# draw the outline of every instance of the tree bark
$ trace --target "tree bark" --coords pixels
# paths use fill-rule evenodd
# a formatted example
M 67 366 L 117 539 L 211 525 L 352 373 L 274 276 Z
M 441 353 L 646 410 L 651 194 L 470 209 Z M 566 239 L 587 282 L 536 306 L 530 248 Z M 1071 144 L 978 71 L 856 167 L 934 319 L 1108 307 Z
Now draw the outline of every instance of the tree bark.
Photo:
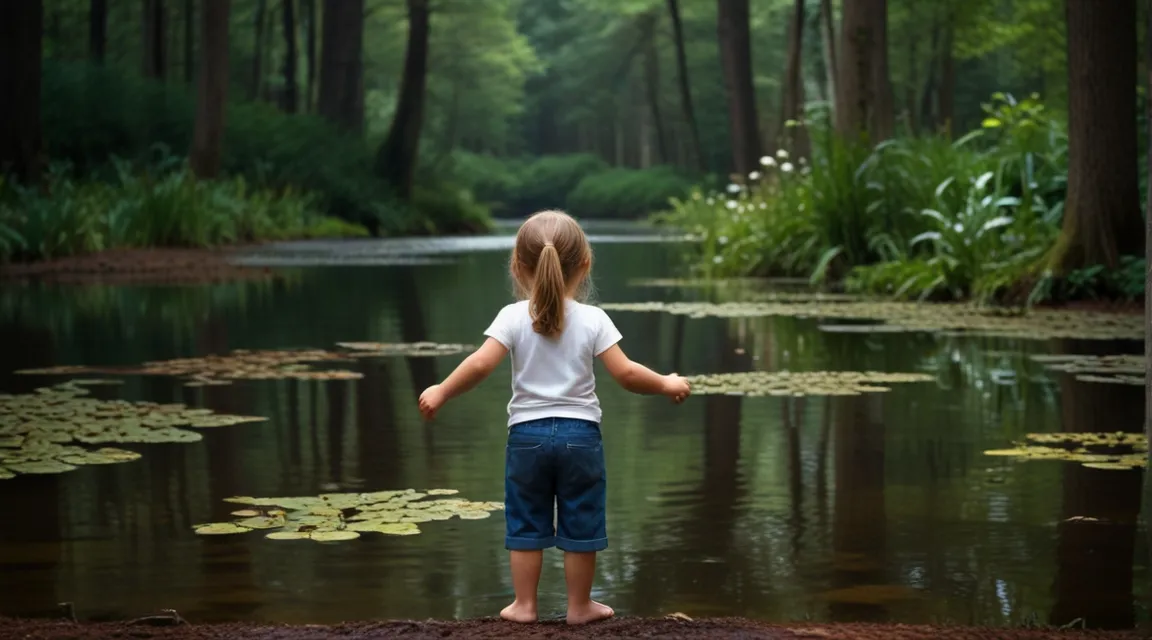
M 6 96 L 0 103 L 0 175 L 10 175 L 20 182 L 31 184 L 38 181 L 42 167 L 40 110 L 41 96 L 42 40 L 44 16 L 43 0 L 23 0 L 18 2 L 0 2 L 0 94 Z
M 316 9 L 315 0 L 302 0 L 303 19 L 305 23 L 306 84 L 305 97 L 303 103 L 303 111 L 311 112 L 314 107 L 316 69 L 316 24 L 318 16 Z
M 1148 294 L 1152 291 L 1152 125 L 1149 129 L 1146 175 L 1149 185 L 1145 207 L 1145 256 L 1146 260 L 1145 293 L 1145 430 L 1148 440 L 1152 442 L 1152 295 Z M 1145 103 L 1147 121 L 1152 123 L 1152 0 L 1148 0 L 1148 26 L 1145 57 L 1146 89 Z M 1146 495 L 1152 496 L 1152 473 L 1146 473 L 1150 480 L 1146 485 Z M 1152 528 L 1150 528 L 1150 539 L 1152 539 Z M 1150 461 L 1152 461 L 1152 451 L 1150 451 Z
M 196 16 L 194 0 L 185 0 L 184 5 L 184 77 L 186 84 L 190 86 L 194 83 L 194 56 L 195 22 Z
M 204 0 L 202 12 L 201 33 L 202 40 L 196 113 L 190 159 L 191 170 L 200 178 L 213 178 L 219 175 L 225 119 L 229 69 L 228 63 L 229 45 L 228 41 L 230 0 Z
M 430 24 L 429 0 L 407 0 L 409 28 L 403 73 L 397 107 L 388 135 L 378 152 L 376 160 L 377 173 L 389 183 L 398 197 L 408 199 L 411 194 L 415 170 L 418 160 L 418 149 L 422 125 L 428 62 L 428 48 Z
M 107 35 L 107 0 L 90 0 L 89 7 L 89 50 L 92 61 L 98 64 L 103 64 L 105 58 Z
M 254 26 L 255 36 L 252 65 L 252 74 L 249 89 L 249 98 L 254 101 L 260 98 L 263 81 L 263 61 L 266 17 L 267 11 L 267 0 L 258 0 L 254 16 Z
M 870 145 L 891 137 L 894 129 L 893 95 L 888 70 L 887 37 L 887 0 L 844 0 L 839 64 L 836 91 L 836 127 L 841 136 L 850 140 L 858 140 L 863 136 Z
M 755 95 L 752 79 L 752 64 L 749 28 L 749 0 L 718 0 L 718 32 L 722 66 L 729 109 L 729 123 L 733 171 L 746 176 L 757 167 L 761 149 Z
M 143 73 L 146 77 L 164 80 L 167 66 L 166 36 L 166 12 L 164 0 L 143 0 Z
M 832 100 L 835 101 L 837 83 L 836 78 L 838 68 L 837 63 L 836 38 L 834 23 L 835 20 L 831 0 L 821 0 L 820 6 L 822 33 L 827 90 L 828 96 L 833 96 Z
M 651 32 L 646 50 L 645 69 L 645 84 L 657 145 L 657 163 L 666 163 L 670 161 L 665 126 L 660 104 L 660 83 L 659 60 L 655 42 L 655 34 Z
M 346 130 L 357 133 L 362 132 L 364 120 L 362 65 L 364 0 L 324 0 L 323 9 L 318 110 L 321 115 Z
M 288 113 L 296 113 L 298 106 L 297 56 L 296 22 L 294 0 L 283 0 L 282 7 L 282 14 L 283 34 L 286 46 L 283 70 L 284 78 L 284 92 L 282 98 L 282 108 Z
M 941 82 L 938 99 L 939 125 L 946 136 L 951 137 L 954 127 L 954 112 L 956 77 L 954 52 L 955 30 L 953 19 L 948 19 L 948 25 L 945 31 L 942 54 Z
M 701 173 L 707 173 L 708 168 L 704 153 L 693 103 L 682 21 L 679 9 L 678 0 L 667 0 L 667 5 L 673 28 L 673 38 L 675 47 L 677 64 L 679 89 L 682 107 L 689 132 L 695 164 Z
M 803 32 L 805 17 L 805 0 L 795 0 L 794 12 L 790 24 L 788 42 L 788 52 L 782 100 L 782 116 L 780 126 L 780 143 L 793 154 L 805 158 L 809 153 L 804 127 L 789 126 L 789 121 L 800 122 L 803 118 L 802 110 L 803 105 L 802 56 Z
M 1068 87 L 1069 107 L 1068 130 L 1068 183 L 1062 232 L 1052 255 L 1052 267 L 1059 273 L 1095 265 L 1117 268 L 1121 255 L 1139 255 L 1141 242 L 1137 164 L 1136 84 L 1132 80 L 1137 71 L 1136 20 L 1136 0 L 1111 0 L 1101 3 L 1090 0 L 1066 0 L 1068 39 Z
M 937 96 L 937 81 L 938 67 L 942 67 L 941 58 L 940 27 L 939 16 L 935 16 L 930 38 L 930 60 L 927 71 L 927 75 L 920 95 L 920 124 L 926 130 L 931 131 L 935 129 L 935 122 L 936 110 L 934 100 Z

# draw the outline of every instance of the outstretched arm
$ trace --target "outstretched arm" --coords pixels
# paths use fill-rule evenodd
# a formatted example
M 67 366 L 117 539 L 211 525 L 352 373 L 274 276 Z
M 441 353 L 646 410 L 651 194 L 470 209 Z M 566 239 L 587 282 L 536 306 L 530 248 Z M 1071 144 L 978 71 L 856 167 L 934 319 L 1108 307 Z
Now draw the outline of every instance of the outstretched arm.
M 613 378 L 625 389 L 633 393 L 651 395 L 665 395 L 677 403 L 682 402 L 690 393 L 690 386 L 687 380 L 675 374 L 661 375 L 644 366 L 629 359 L 618 345 L 613 345 L 599 356 Z
M 508 353 L 508 349 L 495 339 L 489 338 L 480 348 L 465 359 L 441 384 L 430 387 L 423 392 L 419 399 L 420 410 L 426 420 L 432 420 L 441 407 L 449 400 L 472 389 L 490 375 Z

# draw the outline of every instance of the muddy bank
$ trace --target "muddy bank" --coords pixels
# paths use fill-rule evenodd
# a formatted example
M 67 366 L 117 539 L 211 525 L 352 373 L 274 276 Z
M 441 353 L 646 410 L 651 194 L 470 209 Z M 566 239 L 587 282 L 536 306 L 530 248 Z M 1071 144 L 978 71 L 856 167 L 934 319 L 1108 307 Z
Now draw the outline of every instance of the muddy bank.
M 28 263 L 0 264 L 0 282 L 41 282 L 67 284 L 198 284 L 228 281 L 269 279 L 275 277 L 271 269 L 249 267 L 232 264 L 229 259 L 239 248 L 231 247 L 224 249 L 158 248 L 140 249 L 117 249 L 96 253 Z
M 781 640 L 821 639 L 830 640 L 866 639 L 903 640 L 1037 640 L 1054 638 L 1126 640 L 1149 637 L 1137 631 L 1072 631 L 996 628 L 845 624 L 822 625 L 798 624 L 783 626 L 736 618 L 700 620 L 621 618 L 583 627 L 568 627 L 559 621 L 521 626 L 493 619 L 418 622 L 412 621 L 365 622 L 328 625 L 185 624 L 177 626 L 155 626 L 145 623 L 74 623 L 54 621 L 0 619 L 0 638 L 36 640 L 100 640 L 112 638 L 182 640 L 241 638 L 248 640 L 308 640 L 360 638 L 402 638 L 410 640 L 453 638 L 469 638 L 513 640 L 524 639 L 646 638 L 650 637 L 723 639 L 747 638 Z

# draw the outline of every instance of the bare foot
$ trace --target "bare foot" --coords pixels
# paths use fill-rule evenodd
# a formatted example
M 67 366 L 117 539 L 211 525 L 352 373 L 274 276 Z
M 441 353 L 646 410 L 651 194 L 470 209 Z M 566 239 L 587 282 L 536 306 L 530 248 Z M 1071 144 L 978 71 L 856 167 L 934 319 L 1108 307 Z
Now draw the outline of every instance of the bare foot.
M 587 604 L 576 608 L 569 606 L 567 614 L 567 623 L 571 625 L 579 625 L 599 621 L 612 617 L 614 613 L 613 609 L 605 605 L 595 601 L 589 601 Z
M 535 604 L 529 605 L 515 601 L 503 609 L 500 615 L 505 620 L 520 623 L 533 623 L 537 621 L 537 612 Z

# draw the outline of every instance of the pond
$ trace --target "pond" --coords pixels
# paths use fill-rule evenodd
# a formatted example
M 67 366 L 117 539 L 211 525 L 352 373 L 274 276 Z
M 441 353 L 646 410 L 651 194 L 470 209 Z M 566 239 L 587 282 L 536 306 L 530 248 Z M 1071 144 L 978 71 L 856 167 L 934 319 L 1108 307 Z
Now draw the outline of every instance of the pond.
M 814 320 L 786 317 L 733 319 L 612 311 L 629 355 L 660 370 L 696 374 L 757 370 L 867 370 L 929 374 L 935 381 L 892 385 L 891 392 L 837 397 L 696 396 L 683 406 L 628 394 L 601 378 L 609 485 L 609 550 L 601 555 L 595 596 L 627 615 L 747 616 L 774 620 L 893 621 L 1006 625 L 1068 623 L 1080 618 L 1097 627 L 1128 627 L 1150 618 L 1149 533 L 1142 517 L 1144 472 L 1089 469 L 1074 463 L 984 456 L 1036 432 L 1139 431 L 1144 408 L 1141 387 L 1080 382 L 1030 359 L 1042 353 L 1139 353 L 1141 345 L 1130 341 L 1027 340 L 914 333 L 829 333 Z M 436 357 L 373 357 L 339 364 L 364 375 L 356 380 L 243 380 L 227 386 L 188 387 L 172 376 L 125 376 L 123 386 L 93 389 L 96 397 L 185 404 L 269 420 L 205 430 L 201 443 L 119 445 L 144 455 L 134 462 L 0 480 L 0 615 L 51 615 L 58 602 L 73 602 L 81 619 L 125 618 L 171 607 L 193 621 L 236 620 L 318 623 L 374 618 L 451 618 L 495 615 L 511 596 L 501 516 L 426 522 L 414 536 L 373 535 L 338 543 L 268 540 L 260 533 L 198 537 L 193 525 L 229 521 L 230 496 L 315 496 L 322 493 L 448 488 L 473 501 L 501 501 L 504 423 L 509 390 L 507 363 L 483 386 L 449 405 L 434 424 L 424 425 L 415 406 L 418 392 L 446 375 L 462 355 Z M 251 263 L 286 267 L 285 280 L 190 287 L 9 288 L 0 295 L 0 392 L 25 393 L 69 378 L 16 375 L 17 369 L 73 364 L 116 366 L 247 349 L 332 348 L 345 341 L 474 343 L 510 294 L 505 272 L 509 236 L 478 239 L 321 243 L 269 248 L 246 256 Z M 633 281 L 676 274 L 678 244 L 652 234 L 595 228 L 597 300 L 608 302 L 706 300 L 719 293 L 696 288 L 639 286 Z M 542 585 L 542 616 L 564 614 L 561 554 L 549 553 Z

